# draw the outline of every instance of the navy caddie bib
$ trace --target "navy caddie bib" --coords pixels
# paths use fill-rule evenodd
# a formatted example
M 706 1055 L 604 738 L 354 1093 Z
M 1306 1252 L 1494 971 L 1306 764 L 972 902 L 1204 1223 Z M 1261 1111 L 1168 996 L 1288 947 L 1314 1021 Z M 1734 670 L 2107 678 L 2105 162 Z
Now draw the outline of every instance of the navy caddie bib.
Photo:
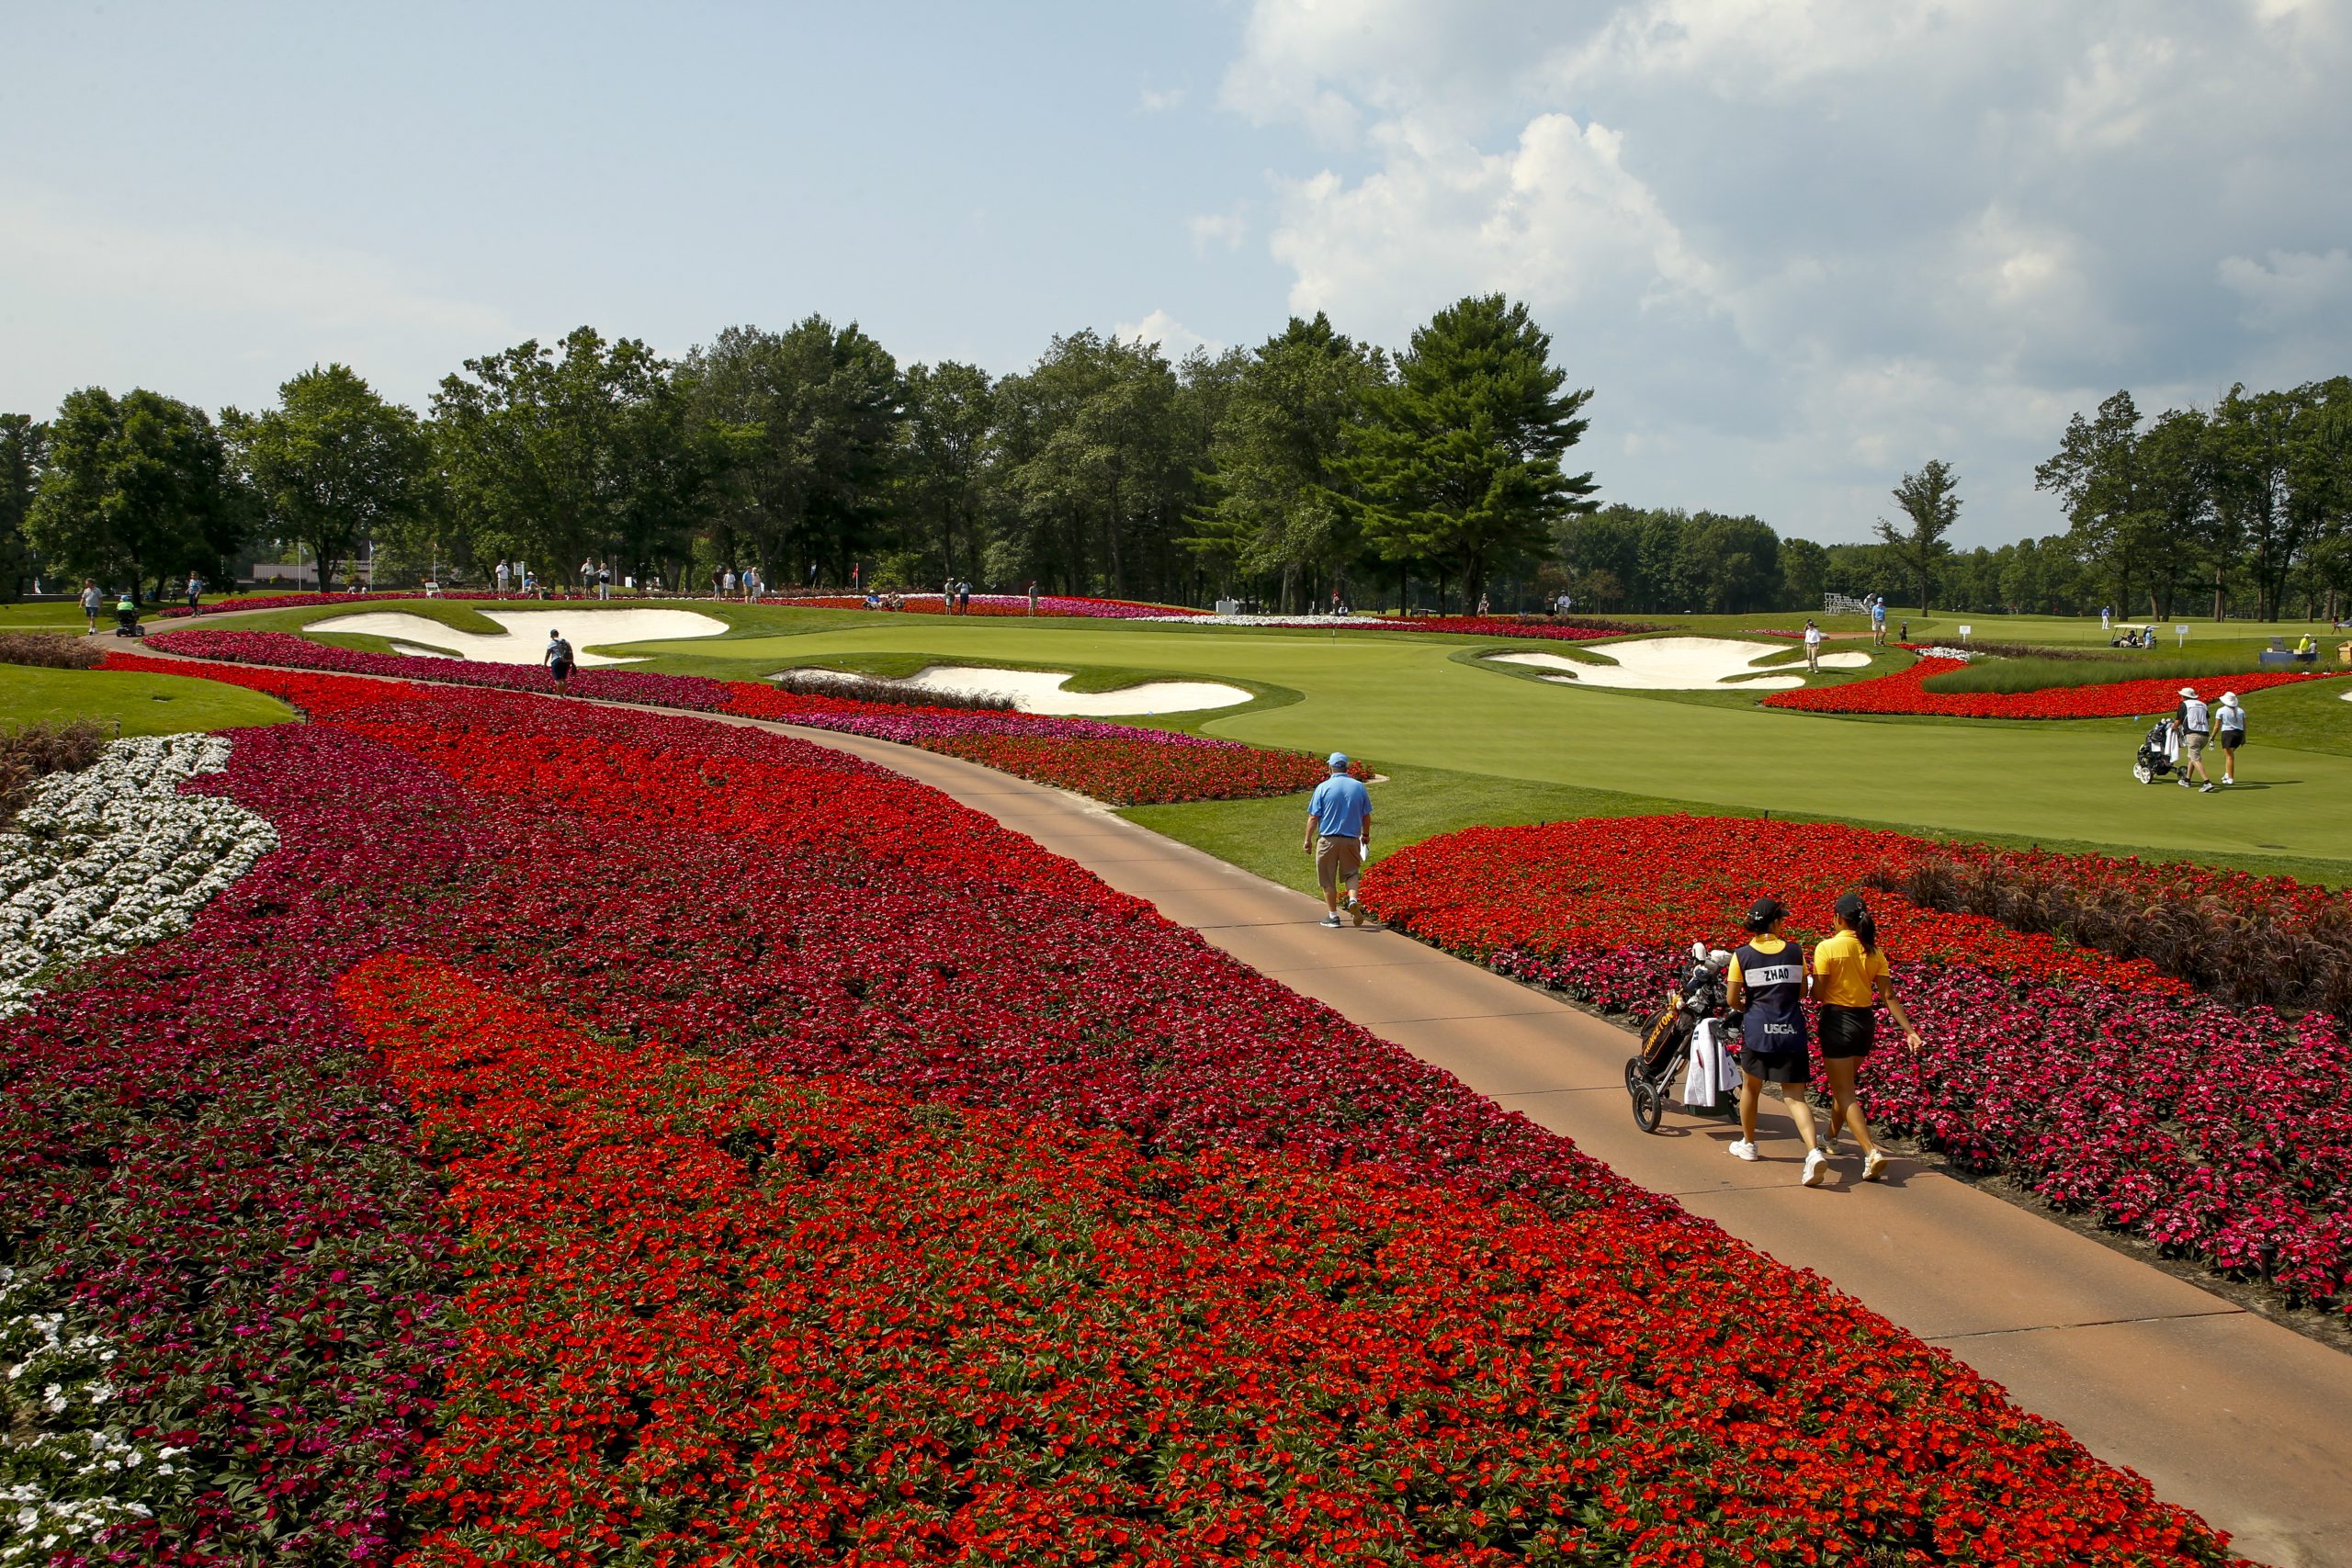
M 1765 953 L 1751 944 L 1742 945 L 1736 955 L 1745 990 L 1742 1040 L 1746 1050 L 1766 1056 L 1785 1057 L 1804 1053 L 1807 1043 L 1806 1023 L 1801 1008 L 1804 971 L 1804 951 L 1793 942 L 1785 943 L 1777 953 Z

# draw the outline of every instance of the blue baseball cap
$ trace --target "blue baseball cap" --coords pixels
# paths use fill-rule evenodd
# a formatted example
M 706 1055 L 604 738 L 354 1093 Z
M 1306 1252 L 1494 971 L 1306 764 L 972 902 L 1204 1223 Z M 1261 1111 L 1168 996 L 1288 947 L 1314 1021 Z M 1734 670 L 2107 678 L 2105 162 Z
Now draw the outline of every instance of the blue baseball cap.
M 1343 770 L 1349 765 L 1350 760 L 1344 752 L 1335 752 L 1329 755 L 1328 763 L 1332 770 Z

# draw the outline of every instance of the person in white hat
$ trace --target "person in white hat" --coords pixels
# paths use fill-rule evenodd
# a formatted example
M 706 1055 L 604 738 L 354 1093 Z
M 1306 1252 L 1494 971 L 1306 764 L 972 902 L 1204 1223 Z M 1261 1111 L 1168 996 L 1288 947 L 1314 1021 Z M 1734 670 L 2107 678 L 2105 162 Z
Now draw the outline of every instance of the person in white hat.
M 2191 773 L 2201 782 L 2201 793 L 2213 793 L 2216 787 L 2206 770 L 2202 759 L 2212 728 L 2210 705 L 2201 699 L 2194 688 L 2186 686 L 2179 690 L 2180 702 L 2174 716 L 2174 722 L 2182 738 L 2180 772 L 2178 781 L 2182 787 L 2191 787 Z
M 2245 711 L 2235 693 L 2225 692 L 2214 710 L 2215 742 L 2223 753 L 2224 770 L 2221 784 L 2227 785 L 2234 784 L 2234 759 L 2236 750 L 2244 744 L 2245 730 Z

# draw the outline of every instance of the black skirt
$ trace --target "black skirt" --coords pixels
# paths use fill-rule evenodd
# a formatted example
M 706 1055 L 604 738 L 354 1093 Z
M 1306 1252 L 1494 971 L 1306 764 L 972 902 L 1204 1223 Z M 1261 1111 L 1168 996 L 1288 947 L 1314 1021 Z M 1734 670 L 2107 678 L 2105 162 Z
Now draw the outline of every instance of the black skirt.
M 1787 1085 L 1804 1085 L 1810 1083 L 1810 1065 L 1808 1056 L 1802 1053 L 1786 1055 L 1767 1055 L 1742 1048 L 1739 1062 L 1744 1073 L 1769 1083 Z
M 1875 1013 L 1871 1008 L 1824 1003 L 1819 1010 L 1820 1051 L 1825 1058 L 1860 1058 L 1869 1055 L 1875 1040 Z

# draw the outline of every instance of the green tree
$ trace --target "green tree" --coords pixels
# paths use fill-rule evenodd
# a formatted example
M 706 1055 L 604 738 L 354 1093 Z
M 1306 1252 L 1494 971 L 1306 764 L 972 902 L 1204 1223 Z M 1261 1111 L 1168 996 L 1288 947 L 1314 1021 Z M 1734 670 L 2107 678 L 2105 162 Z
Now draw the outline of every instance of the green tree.
M 1085 331 L 1056 339 L 1034 368 L 998 384 L 1008 515 L 989 557 L 989 575 L 1011 581 L 1035 575 L 1076 592 L 1099 588 L 1124 596 L 1151 578 L 1130 570 L 1148 563 L 1156 540 L 1172 539 L 1193 497 L 1197 457 L 1180 437 L 1182 386 L 1157 345 Z
M 1874 525 L 1877 536 L 1917 584 L 1922 610 L 1929 606 L 1937 567 L 1951 552 L 1944 536 L 1956 522 L 1962 504 L 1957 494 L 1957 476 L 1942 459 L 1931 459 L 1917 473 L 1907 473 L 1891 493 L 1909 524 L 1903 529 L 1882 518 Z
M 682 371 L 697 423 L 726 434 L 715 517 L 717 554 L 721 560 L 756 562 L 770 581 L 798 580 L 812 565 L 846 582 L 853 562 L 872 544 L 889 506 L 894 452 L 906 392 L 894 358 L 854 322 L 840 330 L 813 314 L 781 333 L 747 326 L 729 328 L 688 355 Z
M 138 593 L 160 593 L 165 577 L 193 570 L 220 579 L 224 558 L 244 536 L 248 513 L 232 475 L 225 445 L 209 417 L 200 409 L 141 388 L 117 399 L 100 388 L 86 388 L 68 394 L 51 427 L 47 465 L 24 531 L 27 543 L 54 569 L 100 578 Z
M 1358 430 L 1349 468 L 1364 498 L 1364 531 L 1383 558 L 1390 561 L 1430 560 L 1460 581 L 1464 604 L 1476 603 L 1492 571 L 1544 551 L 1559 519 L 1592 505 L 1587 499 L 1597 488 L 1590 473 L 1567 477 L 1561 461 L 1589 424 L 1580 414 L 1591 391 L 1563 392 L 1566 374 L 1550 365 L 1551 338 L 1532 322 L 1525 307 L 1498 295 L 1465 298 L 1415 332 L 1392 382 L 1371 389 L 1368 420 Z
M 1821 545 L 1804 539 L 1783 539 L 1781 544 L 1781 603 L 1783 608 L 1812 610 L 1823 604 L 1826 592 L 1828 554 Z
M 478 360 L 445 378 L 434 400 L 433 435 L 467 556 L 509 556 L 537 562 L 537 573 L 548 581 L 568 579 L 584 557 L 614 558 L 649 510 L 646 487 L 673 485 L 676 463 L 650 461 L 641 443 L 648 431 L 685 436 L 684 416 L 661 406 L 675 394 L 664 362 L 639 340 L 606 340 L 583 326 L 566 335 L 560 358 L 535 340 Z
M 1383 355 L 1336 332 L 1320 311 L 1311 321 L 1292 317 L 1285 329 L 1242 361 L 1210 441 L 1205 504 L 1194 516 L 1185 544 L 1197 554 L 1250 580 L 1274 579 L 1283 608 L 1299 610 L 1327 587 L 1337 588 L 1362 545 L 1343 465 L 1345 441 L 1385 373 Z
M 226 408 L 220 421 L 266 528 L 277 538 L 298 541 L 319 565 L 322 589 L 326 586 L 329 564 L 412 528 L 425 517 L 432 464 L 431 446 L 414 414 L 380 398 L 364 379 L 345 366 L 333 364 L 302 372 L 280 385 L 278 407 L 251 414 Z
M 986 531 L 995 399 L 992 379 L 978 367 L 951 361 L 911 367 L 905 378 L 905 420 L 899 430 L 899 450 L 896 467 L 901 515 L 912 525 L 915 549 L 942 578 L 956 578 L 979 570 Z
M 48 426 L 26 414 L 0 413 L 0 577 L 8 581 L 10 597 L 21 597 L 40 561 L 27 539 L 25 530 L 40 485 L 48 445 Z

